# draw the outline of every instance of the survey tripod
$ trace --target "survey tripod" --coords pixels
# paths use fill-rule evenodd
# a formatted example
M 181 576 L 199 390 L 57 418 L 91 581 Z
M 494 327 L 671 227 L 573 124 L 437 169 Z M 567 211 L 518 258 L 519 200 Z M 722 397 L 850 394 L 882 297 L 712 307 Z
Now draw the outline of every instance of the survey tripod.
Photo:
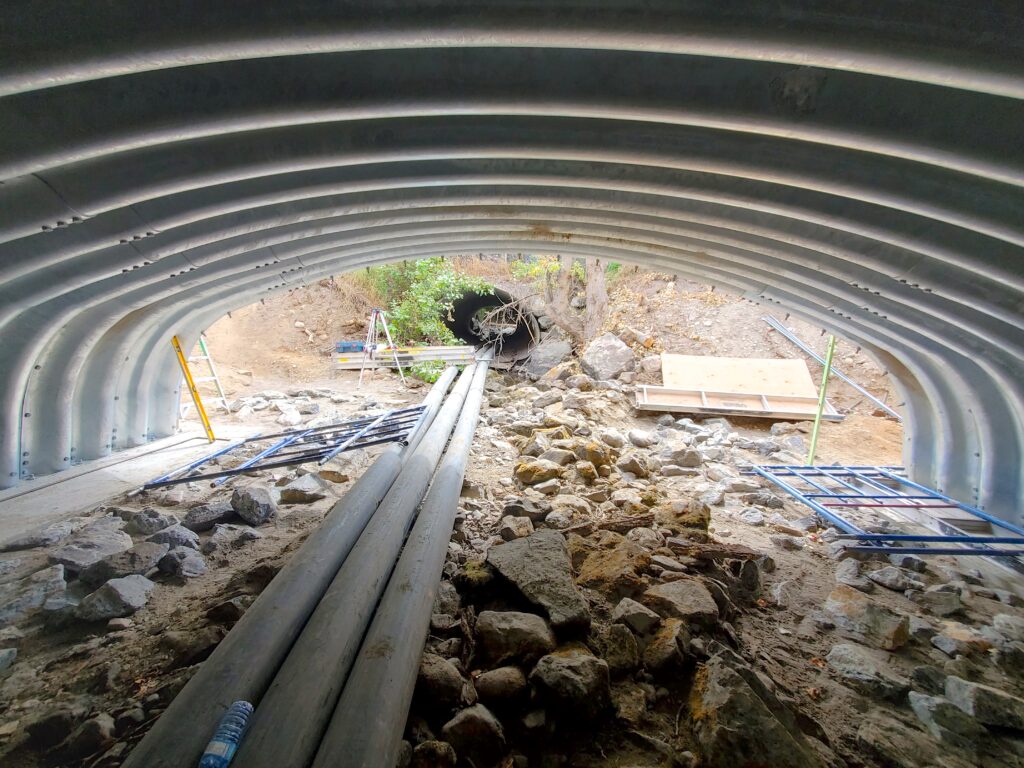
M 360 368 L 359 385 L 362 384 L 367 362 L 375 358 L 377 349 L 382 346 L 385 352 L 390 351 L 393 356 L 396 366 L 403 383 L 407 384 L 399 357 L 390 333 L 383 310 L 375 307 L 371 312 L 366 340 L 364 345 L 362 362 Z M 387 345 L 382 345 L 381 335 Z

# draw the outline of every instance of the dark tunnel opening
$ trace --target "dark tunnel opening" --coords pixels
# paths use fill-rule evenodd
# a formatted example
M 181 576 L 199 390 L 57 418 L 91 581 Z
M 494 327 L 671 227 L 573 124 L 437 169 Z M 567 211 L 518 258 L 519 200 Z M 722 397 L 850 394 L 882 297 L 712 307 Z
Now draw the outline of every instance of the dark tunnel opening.
M 534 344 L 540 340 L 540 329 L 536 316 L 511 294 L 495 287 L 490 293 L 481 294 L 468 292 L 455 302 L 450 317 L 445 320 L 446 326 L 459 338 L 468 343 L 484 346 L 493 345 L 495 353 L 494 362 L 510 364 L 527 357 Z

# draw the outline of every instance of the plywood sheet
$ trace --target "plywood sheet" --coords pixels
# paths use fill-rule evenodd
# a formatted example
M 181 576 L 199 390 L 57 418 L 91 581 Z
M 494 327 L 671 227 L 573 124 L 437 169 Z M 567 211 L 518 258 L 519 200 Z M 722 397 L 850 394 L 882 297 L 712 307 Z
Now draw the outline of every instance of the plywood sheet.
M 680 389 L 642 385 L 636 395 L 636 407 L 641 410 L 703 414 L 734 415 L 780 419 L 814 419 L 817 409 L 817 397 L 791 396 L 783 397 L 744 393 Z M 843 418 L 827 400 L 822 418 L 832 421 L 837 421 Z
M 778 398 L 791 397 L 817 397 L 817 390 L 806 364 L 802 359 L 775 359 L 733 358 L 683 355 L 662 353 L 662 375 L 664 387 L 673 389 L 766 395 Z

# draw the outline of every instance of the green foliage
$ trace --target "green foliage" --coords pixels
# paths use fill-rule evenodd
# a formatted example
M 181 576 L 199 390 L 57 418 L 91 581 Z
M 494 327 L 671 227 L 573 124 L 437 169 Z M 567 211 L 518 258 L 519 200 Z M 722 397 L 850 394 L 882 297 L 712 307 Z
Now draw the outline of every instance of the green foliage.
M 371 268 L 366 278 L 370 286 L 383 300 L 386 306 L 389 326 L 396 344 L 455 344 L 459 342 L 443 322 L 450 317 L 454 301 L 470 291 L 482 294 L 491 292 L 494 288 L 483 279 L 458 272 L 446 259 L 437 257 Z
M 437 381 L 441 374 L 447 366 L 447 363 L 440 361 L 425 361 L 411 365 L 407 370 L 406 373 L 428 383 L 433 383 Z
M 519 260 L 512 262 L 510 269 L 511 274 L 514 279 L 524 281 L 528 280 L 533 281 L 542 279 L 545 275 L 557 273 L 560 268 L 559 260 L 554 256 L 532 256 L 524 260 Z
M 617 276 L 621 270 L 622 264 L 618 262 L 608 262 L 606 269 L 606 276 L 611 279 Z
M 510 270 L 513 277 L 518 280 L 529 281 L 540 283 L 549 275 L 554 275 L 561 271 L 561 264 L 557 256 L 551 255 L 530 256 L 527 260 L 513 262 Z M 578 285 L 586 284 L 586 276 L 584 263 L 580 260 L 573 260 L 570 272 L 573 281 Z

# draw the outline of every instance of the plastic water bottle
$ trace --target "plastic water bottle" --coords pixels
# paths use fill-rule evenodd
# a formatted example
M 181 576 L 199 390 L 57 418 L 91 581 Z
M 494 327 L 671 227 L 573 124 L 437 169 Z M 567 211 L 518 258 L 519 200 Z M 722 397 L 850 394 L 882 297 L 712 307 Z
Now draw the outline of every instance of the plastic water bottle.
M 253 711 L 253 707 L 248 701 L 236 701 L 231 705 L 223 716 L 213 736 L 209 742 L 199 762 L 199 768 L 225 768 L 231 762 L 247 728 L 249 719 Z

